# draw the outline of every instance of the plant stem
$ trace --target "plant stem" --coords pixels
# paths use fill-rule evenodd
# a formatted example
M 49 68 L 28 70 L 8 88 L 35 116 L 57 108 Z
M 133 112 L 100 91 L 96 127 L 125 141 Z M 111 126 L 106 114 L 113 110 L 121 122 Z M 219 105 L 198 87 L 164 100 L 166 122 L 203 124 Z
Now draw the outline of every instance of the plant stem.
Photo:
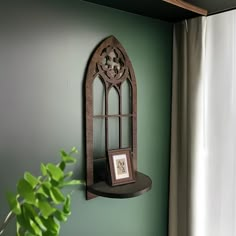
M 9 223 L 15 216 L 15 215 L 11 210 L 6 217 L 3 223 L 0 227 L 0 235 L 2 235 L 6 227 Z

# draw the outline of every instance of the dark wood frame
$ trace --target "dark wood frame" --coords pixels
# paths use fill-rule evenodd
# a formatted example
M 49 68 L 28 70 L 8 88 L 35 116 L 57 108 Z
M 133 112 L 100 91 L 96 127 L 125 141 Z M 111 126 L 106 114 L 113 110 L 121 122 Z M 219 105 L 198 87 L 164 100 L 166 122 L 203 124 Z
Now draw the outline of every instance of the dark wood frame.
M 105 156 L 94 160 L 93 153 L 93 119 L 101 119 L 101 118 L 105 120 L 105 150 L 109 151 L 108 128 L 108 120 L 112 117 L 118 117 L 119 121 L 119 126 L 122 127 L 122 117 L 130 117 L 131 121 L 131 156 L 134 172 L 137 172 L 137 90 L 135 74 L 130 60 L 125 50 L 118 40 L 114 36 L 110 36 L 101 43 L 96 49 L 90 59 L 87 71 L 85 83 L 86 112 L 86 166 L 87 200 L 92 199 L 96 197 L 89 189 L 93 184 L 97 182 L 94 175 L 94 163 L 108 159 Z M 97 117 L 93 112 L 93 82 L 98 76 L 103 82 L 105 93 L 105 114 Z M 122 62 L 122 70 L 116 74 L 109 74 L 104 65 L 103 60 L 110 51 L 115 49 L 119 54 L 116 63 L 120 63 L 120 59 Z M 126 80 L 128 80 L 131 90 L 131 105 L 132 109 L 130 113 L 126 114 L 122 114 L 122 103 L 120 102 L 122 99 L 122 83 Z M 112 87 L 114 87 L 119 95 L 119 114 L 110 115 L 108 111 L 108 96 L 109 92 Z M 119 130 L 119 149 L 123 148 L 122 145 L 122 130 L 120 127 Z
M 176 6 L 187 10 L 190 11 L 194 12 L 201 15 L 207 16 L 208 12 L 207 10 L 194 5 L 189 3 L 182 0 L 163 0 L 163 1 L 171 4 Z
M 132 162 L 131 157 L 131 149 L 129 148 L 125 149 L 108 150 L 108 162 L 110 177 L 109 175 L 110 184 L 113 186 L 121 185 L 135 182 L 135 176 L 133 172 Z M 114 164 L 114 160 L 115 156 L 119 156 L 120 155 L 124 155 L 126 156 L 126 160 L 128 175 L 128 177 L 120 178 L 122 179 L 117 179 L 116 176 L 115 170 L 116 166 Z

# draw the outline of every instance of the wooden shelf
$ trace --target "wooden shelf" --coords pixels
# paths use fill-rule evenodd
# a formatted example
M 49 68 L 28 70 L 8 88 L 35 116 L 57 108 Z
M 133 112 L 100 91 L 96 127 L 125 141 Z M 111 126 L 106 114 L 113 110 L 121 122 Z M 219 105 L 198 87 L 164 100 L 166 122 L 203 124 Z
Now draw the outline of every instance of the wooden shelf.
M 163 1 L 171 4 L 184 9 L 189 11 L 192 12 L 202 15 L 207 16 L 208 11 L 207 10 L 194 5 L 189 3 L 182 0 L 163 0 Z
M 136 182 L 134 183 L 124 185 L 116 186 L 113 187 L 109 185 L 104 181 L 99 182 L 87 187 L 87 191 L 98 196 L 106 197 L 111 198 L 130 198 L 135 197 L 141 195 L 150 190 L 152 186 L 152 182 L 150 178 L 146 175 L 143 174 L 139 172 L 136 172 Z
M 147 0 L 135 1 L 119 0 L 120 1 L 114 0 L 82 0 L 84 1 L 91 2 L 97 4 L 132 13 L 159 19 L 170 22 L 177 22 L 181 21 L 201 15 L 207 15 L 207 10 L 201 8 L 193 5 L 189 3 L 194 1 L 172 0 Z

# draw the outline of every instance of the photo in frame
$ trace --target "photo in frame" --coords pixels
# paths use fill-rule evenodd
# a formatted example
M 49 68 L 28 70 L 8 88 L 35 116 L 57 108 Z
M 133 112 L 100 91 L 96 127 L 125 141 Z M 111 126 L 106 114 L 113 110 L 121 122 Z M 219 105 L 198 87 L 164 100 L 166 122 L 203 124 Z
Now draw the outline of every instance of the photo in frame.
M 123 149 L 109 150 L 108 153 L 108 164 L 110 175 L 109 181 L 112 186 L 120 185 L 135 182 L 135 181 L 132 164 L 131 155 L 131 151 L 128 147 L 127 149 Z

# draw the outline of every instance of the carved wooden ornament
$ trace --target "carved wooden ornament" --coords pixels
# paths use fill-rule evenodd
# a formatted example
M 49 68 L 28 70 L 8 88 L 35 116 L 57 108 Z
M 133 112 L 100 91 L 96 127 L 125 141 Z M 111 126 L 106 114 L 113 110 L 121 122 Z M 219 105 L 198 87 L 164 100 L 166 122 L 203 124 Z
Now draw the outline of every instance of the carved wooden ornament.
M 105 120 L 105 150 L 109 151 L 109 138 L 108 136 L 109 130 L 108 120 L 115 117 L 119 120 L 119 132 L 117 136 L 119 140 L 119 148 L 122 149 L 122 118 L 127 117 L 131 117 L 131 141 L 130 146 L 134 172 L 137 170 L 137 94 L 136 81 L 133 68 L 129 58 L 125 50 L 119 42 L 113 35 L 103 41 L 94 52 L 90 60 L 87 72 L 85 84 L 86 108 L 86 152 L 87 160 L 86 158 L 87 172 L 87 186 L 91 186 L 94 182 L 94 168 L 93 145 L 93 136 L 94 132 L 93 128 L 93 120 L 98 118 Z M 100 115 L 94 115 L 94 108 L 93 85 L 96 78 L 100 79 L 104 87 L 105 97 L 105 113 Z M 125 114 L 122 113 L 122 85 L 126 80 L 130 87 L 131 96 L 129 101 L 131 106 L 130 112 Z M 118 114 L 109 114 L 108 107 L 109 109 L 109 92 L 113 87 L 118 94 Z M 87 200 L 96 196 L 87 191 Z

